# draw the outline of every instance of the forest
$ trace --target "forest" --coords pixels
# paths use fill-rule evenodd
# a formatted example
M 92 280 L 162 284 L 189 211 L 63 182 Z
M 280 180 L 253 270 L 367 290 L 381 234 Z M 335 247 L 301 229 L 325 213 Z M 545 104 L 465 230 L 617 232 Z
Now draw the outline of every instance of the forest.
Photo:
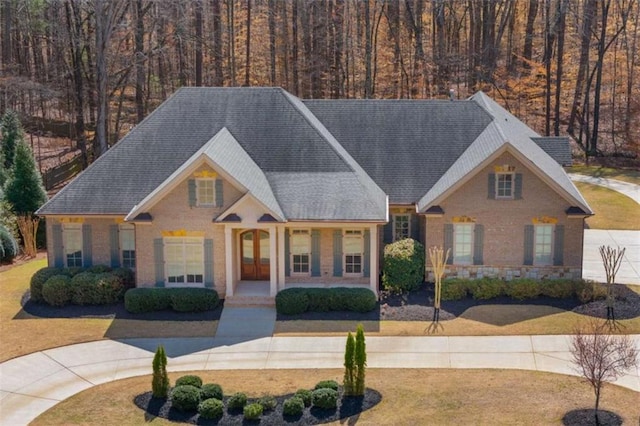
M 637 44 L 640 7 L 637 0 L 1 0 L 1 32 L 0 114 L 9 109 L 17 111 L 33 144 L 33 138 L 62 138 L 84 168 L 102 154 L 181 86 L 279 86 L 303 98 L 464 99 L 481 89 L 542 135 L 571 136 L 577 159 L 598 161 L 604 158 L 637 167 L 640 148 L 640 68 Z

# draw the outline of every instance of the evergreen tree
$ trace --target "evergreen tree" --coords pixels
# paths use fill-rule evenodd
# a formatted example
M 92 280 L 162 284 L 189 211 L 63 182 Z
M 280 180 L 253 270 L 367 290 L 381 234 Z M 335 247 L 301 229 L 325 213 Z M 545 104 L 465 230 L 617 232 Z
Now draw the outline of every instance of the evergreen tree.
M 157 398 L 166 398 L 168 394 L 170 385 L 166 367 L 167 365 L 167 357 L 163 346 L 161 344 L 157 349 L 152 364 L 153 368 L 152 391 L 153 396 Z
M 30 148 L 22 139 L 16 146 L 13 168 L 11 175 L 6 184 L 4 198 L 10 204 L 12 209 L 15 214 L 25 216 L 31 216 L 41 206 L 46 202 L 47 196 L 42 182 L 42 178 L 36 164 Z
M 347 337 L 345 351 L 345 360 L 344 362 L 345 370 L 343 382 L 344 393 L 347 395 L 354 395 L 356 374 L 355 358 L 354 354 L 355 350 L 355 340 L 351 332 L 349 332 Z
M 0 175 L 4 173 L 7 178 L 7 172 L 13 168 L 17 144 L 23 139 L 23 131 L 18 117 L 16 112 L 8 110 L 3 116 L 0 122 L 0 131 L 2 135 L 0 148 L 2 164 Z M 4 182 L 0 181 L 0 185 Z
M 364 395 L 365 391 L 365 385 L 366 353 L 366 348 L 364 332 L 362 324 L 358 324 L 355 340 L 355 351 L 354 360 L 356 365 L 357 371 L 354 393 L 354 395 Z

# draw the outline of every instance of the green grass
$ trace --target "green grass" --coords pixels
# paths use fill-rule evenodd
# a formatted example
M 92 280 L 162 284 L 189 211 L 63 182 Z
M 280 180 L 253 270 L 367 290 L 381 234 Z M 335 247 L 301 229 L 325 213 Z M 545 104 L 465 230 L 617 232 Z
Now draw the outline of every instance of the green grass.
M 577 187 L 593 210 L 595 215 L 587 219 L 586 222 L 590 229 L 631 230 L 640 230 L 640 205 L 630 198 L 616 191 L 603 187 L 580 182 L 574 182 Z
M 566 169 L 567 173 L 577 173 L 590 176 L 614 179 L 640 185 L 640 171 L 629 169 L 618 169 L 596 166 L 575 165 Z

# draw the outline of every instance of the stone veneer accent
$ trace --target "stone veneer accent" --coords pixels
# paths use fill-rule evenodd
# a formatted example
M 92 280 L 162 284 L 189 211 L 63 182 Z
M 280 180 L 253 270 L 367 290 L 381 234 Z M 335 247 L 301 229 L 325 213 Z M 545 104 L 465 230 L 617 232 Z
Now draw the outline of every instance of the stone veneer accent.
M 544 279 L 559 279 L 563 278 L 572 279 L 580 279 L 582 272 L 581 268 L 575 268 L 559 266 L 533 266 L 511 267 L 473 266 L 459 266 L 449 265 L 445 270 L 445 278 L 453 278 L 480 279 L 485 277 L 494 278 L 499 278 L 508 281 L 519 278 Z M 430 266 L 427 270 L 427 281 L 434 281 L 434 276 Z

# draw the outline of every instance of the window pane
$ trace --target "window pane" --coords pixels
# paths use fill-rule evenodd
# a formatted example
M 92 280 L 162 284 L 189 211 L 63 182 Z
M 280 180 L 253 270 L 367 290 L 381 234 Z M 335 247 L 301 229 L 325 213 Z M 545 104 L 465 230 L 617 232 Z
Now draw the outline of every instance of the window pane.
M 215 181 L 212 179 L 197 179 L 197 200 L 199 205 L 211 205 L 215 204 Z
M 394 237 L 395 241 L 410 237 L 410 230 L 409 226 L 410 222 L 410 215 L 394 215 Z
M 260 264 L 270 264 L 270 240 L 268 232 L 263 231 L 259 231 L 260 245 Z
M 512 197 L 513 178 L 513 174 L 509 173 L 502 173 L 497 175 L 497 197 Z
M 553 230 L 553 225 L 535 225 L 535 264 L 552 264 L 552 252 Z
M 346 235 L 343 239 L 343 249 L 345 253 L 363 253 L 363 239 L 359 236 Z
M 470 264 L 472 261 L 473 235 L 474 224 L 454 224 L 454 263 L 459 264 Z
M 294 233 L 291 237 L 291 253 L 296 254 L 302 254 L 309 253 L 310 241 L 310 236 L 307 234 L 300 234 Z
M 165 259 L 167 279 L 168 283 L 203 283 L 204 267 L 203 258 L 204 250 L 202 238 L 168 238 L 164 240 L 165 250 Z M 132 264 L 135 265 L 135 251 L 123 252 L 123 256 L 127 258 L 131 257 Z
M 253 252 L 254 248 L 253 236 L 253 232 L 248 232 L 242 235 L 242 243 L 243 263 L 253 263 L 254 259 L 254 254 Z

